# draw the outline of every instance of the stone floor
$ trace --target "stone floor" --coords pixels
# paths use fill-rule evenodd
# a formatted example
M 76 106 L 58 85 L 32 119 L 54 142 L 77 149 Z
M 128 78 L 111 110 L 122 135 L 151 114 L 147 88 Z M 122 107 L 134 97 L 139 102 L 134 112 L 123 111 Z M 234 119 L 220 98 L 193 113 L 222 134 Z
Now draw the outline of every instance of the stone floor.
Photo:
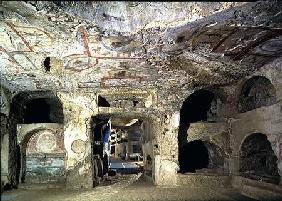
M 253 201 L 253 199 L 246 197 L 237 192 L 233 189 L 215 188 L 198 188 L 176 187 L 157 187 L 145 181 L 140 175 L 132 175 L 122 176 L 111 181 L 105 182 L 93 189 L 89 190 L 81 189 L 51 188 L 47 188 L 43 185 L 30 185 L 20 186 L 19 189 L 5 192 L 1 196 L 1 201 L 74 201 L 107 200 L 111 201 L 120 200 L 131 201 L 140 200 L 162 200 L 177 201 L 175 200 L 200 201 Z

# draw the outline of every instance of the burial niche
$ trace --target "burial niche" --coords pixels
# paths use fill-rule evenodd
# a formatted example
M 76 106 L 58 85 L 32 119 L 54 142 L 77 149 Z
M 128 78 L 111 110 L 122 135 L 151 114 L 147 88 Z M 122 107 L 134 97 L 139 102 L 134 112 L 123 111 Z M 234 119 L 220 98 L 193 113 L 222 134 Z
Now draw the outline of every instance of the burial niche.
M 239 111 L 241 112 L 245 112 L 264 106 L 268 106 L 274 103 L 276 99 L 276 92 L 274 87 L 270 81 L 270 80 L 262 76 L 255 76 L 246 81 L 243 86 L 241 92 L 239 99 Z
M 259 180 L 270 183 L 279 184 L 280 180 L 280 176 L 278 172 L 277 161 L 278 160 L 273 150 L 272 151 L 271 143 L 267 140 L 267 136 L 263 134 L 259 133 L 254 133 L 256 134 L 252 134 L 245 139 L 241 146 L 240 155 L 240 172 L 242 176 L 252 179 Z

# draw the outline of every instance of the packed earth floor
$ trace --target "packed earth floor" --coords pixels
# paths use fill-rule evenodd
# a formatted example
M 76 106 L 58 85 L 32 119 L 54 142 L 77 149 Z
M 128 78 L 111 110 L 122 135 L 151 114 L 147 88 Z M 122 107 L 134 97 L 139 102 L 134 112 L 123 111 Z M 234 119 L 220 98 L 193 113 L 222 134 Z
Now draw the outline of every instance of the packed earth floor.
M 18 189 L 4 192 L 0 199 L 3 201 L 70 201 L 94 201 L 98 200 L 109 201 L 121 200 L 125 201 L 146 200 L 167 200 L 172 201 L 176 200 L 197 201 L 254 201 L 256 200 L 243 195 L 231 188 L 214 188 L 192 187 L 185 186 L 177 187 L 162 187 L 154 186 L 152 183 L 145 181 L 141 174 L 135 174 L 133 175 L 122 175 L 108 181 L 102 182 L 100 186 L 90 190 L 80 189 L 68 189 L 63 187 L 57 188 L 48 187 L 45 185 L 21 185 Z

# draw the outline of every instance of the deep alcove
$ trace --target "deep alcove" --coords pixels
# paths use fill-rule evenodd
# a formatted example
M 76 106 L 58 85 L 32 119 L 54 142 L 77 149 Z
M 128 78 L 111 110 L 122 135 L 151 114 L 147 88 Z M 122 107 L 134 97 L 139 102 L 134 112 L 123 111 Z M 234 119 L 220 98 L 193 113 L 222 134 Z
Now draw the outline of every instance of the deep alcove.
M 267 106 L 272 104 L 275 102 L 276 98 L 276 92 L 274 87 L 270 81 L 270 80 L 262 76 L 256 76 L 247 80 L 244 84 L 242 88 L 239 100 L 239 111 L 242 112 L 246 112 L 263 106 Z
M 191 123 L 201 121 L 207 121 L 208 116 L 208 112 L 211 106 L 211 102 L 212 102 L 214 98 L 214 94 L 210 91 L 206 90 L 198 90 L 189 96 L 183 103 L 180 113 L 180 123 L 178 136 L 179 152 L 179 158 L 180 172 L 186 172 L 195 171 L 195 169 L 199 169 L 207 166 L 208 162 L 208 154 L 207 150 L 205 146 L 202 142 L 194 141 L 196 142 L 191 142 L 187 144 L 187 131 Z M 201 161 L 197 161 L 200 156 L 205 157 Z M 198 154 L 200 155 L 194 158 L 193 153 L 195 156 Z M 192 163 L 193 159 L 195 159 L 195 164 Z
M 241 146 L 240 155 L 240 172 L 242 176 L 256 180 L 260 180 L 271 183 L 278 184 L 280 181 L 280 176 L 278 172 L 277 161 L 278 160 L 272 149 L 270 142 L 267 140 L 267 136 L 258 132 L 247 137 L 244 141 Z

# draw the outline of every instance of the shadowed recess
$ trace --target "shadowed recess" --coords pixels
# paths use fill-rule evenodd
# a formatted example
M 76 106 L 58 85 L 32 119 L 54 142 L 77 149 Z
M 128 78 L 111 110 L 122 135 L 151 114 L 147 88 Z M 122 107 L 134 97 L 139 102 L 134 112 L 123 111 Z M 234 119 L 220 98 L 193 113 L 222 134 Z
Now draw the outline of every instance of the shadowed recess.
M 278 172 L 277 161 L 278 160 L 273 150 L 272 151 L 271 143 L 267 140 L 267 136 L 258 132 L 247 137 L 242 144 L 240 152 L 240 172 L 242 176 L 246 177 L 251 179 L 258 180 L 270 183 L 279 184 L 280 180 L 280 176 Z

